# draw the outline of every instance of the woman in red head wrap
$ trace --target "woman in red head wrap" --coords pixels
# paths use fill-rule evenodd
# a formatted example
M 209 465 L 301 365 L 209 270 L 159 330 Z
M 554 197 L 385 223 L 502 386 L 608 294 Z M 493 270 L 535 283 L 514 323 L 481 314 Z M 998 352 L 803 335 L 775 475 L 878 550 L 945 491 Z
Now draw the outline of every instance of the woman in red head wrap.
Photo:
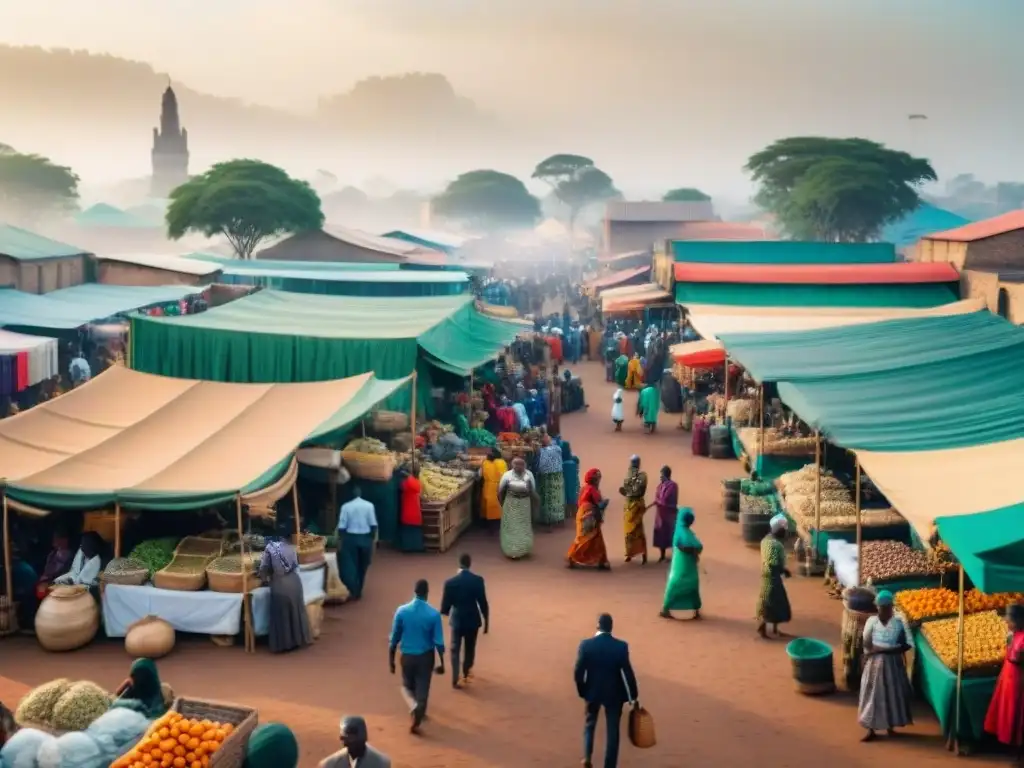
M 568 567 L 594 567 L 607 571 L 610 567 L 602 531 L 604 514 L 608 501 L 602 498 L 599 488 L 601 474 L 598 469 L 592 468 L 586 472 L 582 489 L 579 496 L 576 520 L 576 536 L 567 556 Z

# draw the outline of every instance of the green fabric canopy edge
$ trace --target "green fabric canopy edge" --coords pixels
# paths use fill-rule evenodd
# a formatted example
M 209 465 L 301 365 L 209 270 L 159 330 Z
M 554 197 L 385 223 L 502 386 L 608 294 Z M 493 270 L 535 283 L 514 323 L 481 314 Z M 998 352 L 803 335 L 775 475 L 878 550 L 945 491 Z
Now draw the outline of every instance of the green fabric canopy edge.
M 1024 592 L 1024 504 L 1015 504 L 987 512 L 938 518 L 936 523 L 940 536 L 960 562 L 976 587 L 984 593 Z
M 724 283 L 698 283 L 676 282 L 675 299 L 678 304 L 714 304 L 728 306 L 787 307 L 887 307 L 930 308 L 957 301 L 959 297 L 959 285 L 955 283 L 894 284 L 874 285 L 756 284 Z

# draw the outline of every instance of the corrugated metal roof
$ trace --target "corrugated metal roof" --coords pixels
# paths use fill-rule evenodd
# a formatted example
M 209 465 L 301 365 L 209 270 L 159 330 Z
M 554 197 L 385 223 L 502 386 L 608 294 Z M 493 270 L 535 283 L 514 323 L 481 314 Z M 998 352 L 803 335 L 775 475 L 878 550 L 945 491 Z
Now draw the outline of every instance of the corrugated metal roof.
M 322 228 L 324 233 L 338 240 L 360 248 L 399 257 L 424 260 L 444 259 L 444 254 L 407 241 L 374 235 L 365 231 L 332 225 L 326 225 Z
M 972 242 L 1018 230 L 1024 229 L 1024 209 L 1012 211 L 995 217 L 975 222 L 956 228 L 930 234 L 924 239 L 960 242 Z
M 437 230 L 404 228 L 383 233 L 381 237 L 392 239 L 405 239 L 400 236 L 404 235 L 413 240 L 423 243 L 430 243 L 450 249 L 458 249 L 475 238 L 458 235 L 451 233 Z
M 6 224 L 0 223 L 0 255 L 20 261 L 44 260 L 82 255 L 88 253 L 85 249 L 50 239 L 21 228 Z
M 691 283 L 771 284 L 778 285 L 865 285 L 942 283 L 959 281 L 959 274 L 951 264 L 944 262 L 906 262 L 886 264 L 790 265 L 714 264 L 678 262 L 674 265 L 675 281 Z
M 619 285 L 627 281 L 638 277 L 650 270 L 650 266 L 642 266 L 640 267 L 616 271 L 595 279 L 588 282 L 587 286 L 592 289 L 599 289 Z
M 766 230 L 763 226 L 748 223 L 709 221 L 696 221 L 684 223 L 680 232 L 674 239 L 685 241 L 752 241 L 775 240 Z
M 676 222 L 709 221 L 716 219 L 711 201 L 692 201 L 674 202 L 652 201 L 629 201 L 613 200 L 606 204 L 605 218 L 610 221 L 633 222 Z
M 97 261 L 110 261 L 197 276 L 213 275 L 221 270 L 221 266 L 215 262 L 171 255 L 155 254 L 107 254 L 96 256 Z

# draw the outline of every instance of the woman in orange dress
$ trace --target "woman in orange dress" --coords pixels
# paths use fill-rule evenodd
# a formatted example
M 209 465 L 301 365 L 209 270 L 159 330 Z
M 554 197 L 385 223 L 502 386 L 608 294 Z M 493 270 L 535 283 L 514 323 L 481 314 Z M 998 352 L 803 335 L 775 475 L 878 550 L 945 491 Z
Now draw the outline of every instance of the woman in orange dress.
M 1024 606 L 1018 604 L 1009 606 L 1007 620 L 1011 633 L 1005 658 L 984 723 L 984 730 L 995 736 L 1000 743 L 1018 748 L 1018 755 L 1024 744 L 1024 677 L 1021 670 L 1024 665 Z
M 585 474 L 583 487 L 579 495 L 576 522 L 576 537 L 567 555 L 567 564 L 569 568 L 580 567 L 595 567 L 601 570 L 610 570 L 610 565 L 602 531 L 604 515 L 608 500 L 602 498 L 599 488 L 601 474 L 598 469 L 592 468 Z

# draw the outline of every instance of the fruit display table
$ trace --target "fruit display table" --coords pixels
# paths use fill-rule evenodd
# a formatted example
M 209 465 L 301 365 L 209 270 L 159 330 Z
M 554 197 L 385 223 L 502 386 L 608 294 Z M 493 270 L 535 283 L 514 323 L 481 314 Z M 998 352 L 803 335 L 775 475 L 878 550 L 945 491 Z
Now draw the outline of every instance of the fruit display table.
M 147 616 L 157 616 L 170 624 L 176 631 L 214 635 L 236 635 L 242 631 L 242 594 L 215 592 L 209 590 L 185 591 L 160 589 L 148 584 L 140 586 L 109 584 L 103 590 L 103 618 L 105 634 L 109 637 L 124 637 L 131 624 Z M 309 604 L 325 598 L 325 565 L 321 563 L 310 567 L 302 566 L 300 570 L 305 602 Z M 258 637 L 268 633 L 270 597 L 269 588 L 259 587 L 251 592 L 253 627 Z
M 955 716 L 956 700 L 956 672 L 951 670 L 943 663 L 920 631 L 914 631 L 915 656 L 913 677 L 915 686 L 934 711 L 946 736 L 950 735 Z M 985 718 L 995 687 L 997 677 L 964 677 L 962 681 L 960 720 L 955 735 L 960 741 L 977 741 L 982 737 Z

